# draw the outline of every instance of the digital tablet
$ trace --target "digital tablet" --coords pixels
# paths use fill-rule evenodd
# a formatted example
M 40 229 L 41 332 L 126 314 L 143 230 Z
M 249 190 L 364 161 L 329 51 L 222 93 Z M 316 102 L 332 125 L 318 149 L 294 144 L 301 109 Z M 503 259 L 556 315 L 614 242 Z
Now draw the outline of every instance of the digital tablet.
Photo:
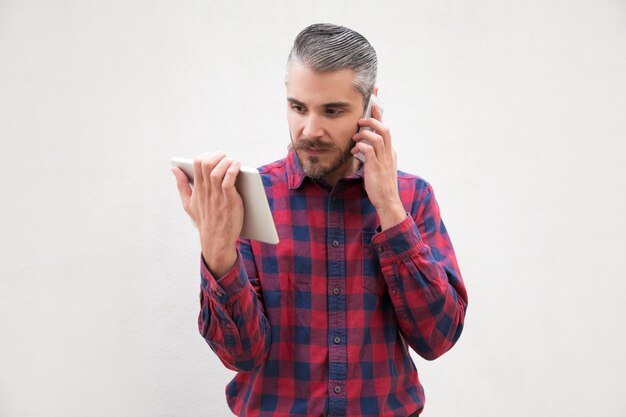
M 240 236 L 249 239 L 273 244 L 277 244 L 279 241 L 278 235 L 261 178 L 260 173 L 254 168 L 241 166 L 240 171 L 237 177 L 235 186 L 243 201 L 244 209 L 244 216 L 243 227 Z M 171 159 L 172 166 L 179 167 L 186 174 L 192 185 L 194 176 L 193 159 L 181 158 L 176 157 Z

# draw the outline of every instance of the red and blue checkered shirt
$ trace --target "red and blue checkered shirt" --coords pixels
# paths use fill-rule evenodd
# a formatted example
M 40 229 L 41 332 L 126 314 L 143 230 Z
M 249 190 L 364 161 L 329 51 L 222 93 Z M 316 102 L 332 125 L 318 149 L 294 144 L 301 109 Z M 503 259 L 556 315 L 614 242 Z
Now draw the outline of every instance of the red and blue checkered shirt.
M 450 239 L 443 223 L 431 185 L 419 177 L 398 172 L 399 193 L 408 216 L 400 224 L 383 231 L 364 187 L 362 169 L 352 176 L 341 179 L 331 188 L 306 176 L 291 150 L 287 158 L 259 168 L 280 238 L 278 245 L 239 240 L 237 261 L 231 270 L 217 280 L 213 277 L 202 259 L 199 328 L 201 334 L 226 367 L 238 372 L 226 388 L 227 402 L 235 415 L 251 417 L 324 416 L 407 416 L 424 408 L 424 394 L 408 345 L 424 359 L 435 359 L 451 348 L 461 334 L 468 299 Z

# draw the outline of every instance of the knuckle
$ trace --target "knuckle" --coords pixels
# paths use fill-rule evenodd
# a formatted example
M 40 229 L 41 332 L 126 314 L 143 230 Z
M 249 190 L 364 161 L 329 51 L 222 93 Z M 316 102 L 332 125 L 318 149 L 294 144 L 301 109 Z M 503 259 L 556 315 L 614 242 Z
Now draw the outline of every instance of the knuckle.
M 203 162 L 202 171 L 202 172 L 204 179 L 208 179 L 213 177 L 212 176 L 214 175 L 214 167 L 209 163 L 204 164 Z
M 237 193 L 235 181 L 228 181 L 223 184 L 223 189 L 233 195 Z
M 214 170 L 212 170 L 210 174 L 210 177 L 212 181 L 219 181 L 220 177 L 220 173 Z
M 369 143 L 369 147 L 372 147 L 376 145 L 381 142 L 381 137 L 377 135 L 374 136 L 373 135 L 371 139 L 368 139 Z

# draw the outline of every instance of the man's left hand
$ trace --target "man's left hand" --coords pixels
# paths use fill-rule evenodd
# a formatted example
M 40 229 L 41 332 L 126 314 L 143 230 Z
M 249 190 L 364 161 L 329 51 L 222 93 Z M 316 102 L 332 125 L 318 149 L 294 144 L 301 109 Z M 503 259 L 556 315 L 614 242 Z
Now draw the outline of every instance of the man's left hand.
M 384 230 L 398 224 L 407 216 L 399 196 L 397 180 L 397 156 L 395 151 L 392 147 L 389 128 L 382 123 L 382 118 L 377 106 L 372 107 L 372 118 L 358 120 L 359 127 L 368 127 L 373 130 L 362 129 L 352 137 L 356 144 L 352 151 L 353 155 L 361 152 L 364 156 L 364 174 L 365 188 L 369 198 L 376 209 L 381 223 L 381 228 Z M 369 144 L 362 141 L 367 140 Z

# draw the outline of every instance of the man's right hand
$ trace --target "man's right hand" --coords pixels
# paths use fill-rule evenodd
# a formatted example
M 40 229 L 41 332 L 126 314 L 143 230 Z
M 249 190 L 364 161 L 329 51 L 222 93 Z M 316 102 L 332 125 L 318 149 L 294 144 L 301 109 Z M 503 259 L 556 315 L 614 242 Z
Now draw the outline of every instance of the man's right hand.
M 174 167 L 172 171 L 176 178 L 178 189 L 184 210 L 191 218 L 199 231 L 203 257 L 214 277 L 218 278 L 225 274 L 234 264 L 237 258 L 236 244 L 243 226 L 244 209 L 242 200 L 235 187 L 235 181 L 241 165 L 238 161 L 225 157 L 224 153 L 219 152 L 201 155 L 194 160 L 194 185 L 192 189 L 186 176 L 180 168 Z

